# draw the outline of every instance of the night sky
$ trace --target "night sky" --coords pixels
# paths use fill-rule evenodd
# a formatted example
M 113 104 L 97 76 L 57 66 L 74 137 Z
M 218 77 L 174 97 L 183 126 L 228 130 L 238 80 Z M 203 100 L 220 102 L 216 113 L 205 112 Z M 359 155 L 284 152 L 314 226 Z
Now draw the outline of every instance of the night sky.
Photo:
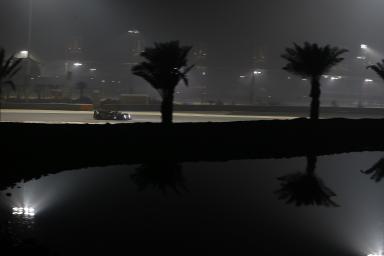
M 178 39 L 185 43 L 204 47 L 208 50 L 211 65 L 232 66 L 247 65 L 255 48 L 262 47 L 269 57 L 277 60 L 284 48 L 294 42 L 302 42 L 306 40 L 322 43 L 329 43 L 357 51 L 360 43 L 365 42 L 375 48 L 380 48 L 384 41 L 381 31 L 384 20 L 382 13 L 384 2 L 379 0 L 326 0 L 322 1 L 304 0 L 283 1 L 279 0 L 263 1 L 248 0 L 226 1 L 204 1 L 164 0 L 160 1 L 148 0 L 32 0 L 34 5 L 33 28 L 33 49 L 42 59 L 62 59 L 65 46 L 72 37 L 81 38 L 81 42 L 88 59 L 102 60 L 121 38 L 132 28 L 140 30 L 147 43 L 172 39 Z M 10 51 L 15 51 L 26 48 L 28 7 L 28 0 L 0 0 L 0 21 L 1 45 Z

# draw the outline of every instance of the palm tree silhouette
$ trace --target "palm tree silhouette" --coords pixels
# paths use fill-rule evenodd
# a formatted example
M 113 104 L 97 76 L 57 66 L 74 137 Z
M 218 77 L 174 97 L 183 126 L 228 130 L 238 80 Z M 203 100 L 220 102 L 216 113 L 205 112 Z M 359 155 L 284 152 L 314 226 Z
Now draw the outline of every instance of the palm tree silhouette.
M 131 176 L 131 178 L 138 187 L 140 191 L 147 189 L 148 187 L 152 187 L 161 191 L 166 194 L 168 188 L 179 194 L 181 193 L 181 190 L 187 190 L 185 184 L 185 180 L 182 173 L 182 165 L 177 163 L 171 162 L 158 162 L 156 163 L 152 163 L 144 164 L 138 167 L 135 172 Z
M 187 55 L 193 47 L 187 46 L 180 46 L 179 41 L 170 41 L 172 42 L 160 43 L 155 43 L 155 47 L 146 48 L 140 55 L 147 60 L 135 66 L 132 69 L 133 74 L 143 78 L 157 90 L 162 98 L 161 110 L 162 120 L 163 124 L 168 124 L 172 123 L 173 105 L 174 94 L 175 88 L 182 79 L 187 86 L 188 84 L 187 74 L 195 65 L 189 66 L 187 64 Z
M 370 168 L 365 171 L 362 170 L 361 172 L 368 175 L 371 174 L 372 174 L 371 179 L 372 179 L 376 182 L 380 182 L 384 177 L 384 157 L 378 161 Z
M 372 69 L 380 78 L 384 80 L 384 60 L 381 61 L 383 62 L 379 62 L 374 65 L 371 65 L 367 66 L 367 69 Z
M 320 178 L 316 176 L 315 172 L 317 159 L 317 156 L 309 155 L 311 156 L 307 156 L 307 162 L 306 173 L 299 173 L 301 172 L 286 175 L 278 178 L 281 183 L 281 188 L 275 192 L 278 196 L 279 200 L 285 200 L 287 204 L 294 204 L 297 206 L 303 206 L 314 205 L 332 207 L 336 207 L 339 205 L 330 198 L 337 195 L 334 192 L 326 186 Z
M 15 85 L 12 79 L 21 68 L 20 65 L 21 59 L 17 59 L 12 55 L 11 57 L 7 58 L 5 56 L 5 50 L 2 48 L 0 48 L 0 109 L 1 111 L 2 104 L 2 89 L 4 85 L 10 85 L 13 90 L 15 89 Z M 1 112 L 0 113 L 0 121 L 1 119 Z
M 289 62 L 283 69 L 295 75 L 310 79 L 311 83 L 311 90 L 310 95 L 311 99 L 310 119 L 319 119 L 319 114 L 320 101 L 319 99 L 321 94 L 320 83 L 321 76 L 327 73 L 334 66 L 344 60 L 339 56 L 348 51 L 345 49 L 341 49 L 327 45 L 324 47 L 320 47 L 316 44 L 311 44 L 305 41 L 304 46 L 300 46 L 295 43 L 293 48 L 286 48 L 286 53 L 280 56 Z
M 367 69 L 372 69 L 380 78 L 384 80 L 384 60 L 381 61 L 383 62 L 378 62 L 377 64 L 373 65 L 371 65 L 367 66 Z

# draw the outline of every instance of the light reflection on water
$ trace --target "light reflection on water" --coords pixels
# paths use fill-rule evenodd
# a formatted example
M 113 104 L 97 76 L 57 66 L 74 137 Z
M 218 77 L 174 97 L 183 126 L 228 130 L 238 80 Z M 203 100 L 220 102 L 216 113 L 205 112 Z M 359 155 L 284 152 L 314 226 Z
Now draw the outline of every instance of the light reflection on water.
M 315 164 L 306 158 L 235 161 L 211 163 L 163 163 L 134 166 L 120 166 L 65 172 L 22 184 L 20 189 L 12 189 L 12 198 L 2 197 L 2 207 L 10 209 L 27 201 L 30 206 L 38 206 L 39 215 L 27 220 L 22 214 L 9 225 L 16 227 L 36 227 L 33 234 L 50 247 L 65 253 L 71 251 L 107 250 L 112 244 L 116 250 L 128 243 L 132 249 L 149 243 L 167 247 L 170 241 L 177 242 L 173 246 L 230 250 L 265 252 L 273 245 L 276 251 L 282 250 L 297 254 L 305 254 L 313 245 L 322 248 L 310 254 L 319 255 L 340 251 L 361 255 L 378 252 L 383 246 L 384 236 L 384 207 L 383 200 L 384 184 L 375 181 L 380 170 L 365 176 L 361 171 L 372 169 L 384 154 L 380 152 L 367 152 L 316 157 Z M 339 207 L 325 207 L 330 203 L 318 204 L 318 192 L 310 193 L 301 179 L 313 174 L 327 193 Z M 300 183 L 299 189 L 289 187 L 289 195 L 281 200 L 276 192 L 282 189 L 283 184 L 281 178 L 298 173 Z M 304 203 L 298 205 L 297 200 L 304 192 Z
M 35 216 L 35 209 L 30 207 L 13 207 L 12 210 L 12 214 L 15 215 L 22 215 L 26 217 L 31 217 Z

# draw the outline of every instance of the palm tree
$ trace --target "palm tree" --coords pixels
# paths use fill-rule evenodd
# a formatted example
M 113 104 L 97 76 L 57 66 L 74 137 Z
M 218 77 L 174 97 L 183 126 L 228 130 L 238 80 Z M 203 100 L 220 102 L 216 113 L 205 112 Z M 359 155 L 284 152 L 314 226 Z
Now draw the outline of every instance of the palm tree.
M 378 62 L 377 64 L 373 65 L 367 66 L 367 69 L 372 69 L 380 78 L 384 80 L 384 60 L 381 61 L 383 62 Z
M 0 48 L 0 109 L 1 111 L 2 95 L 2 90 L 3 86 L 8 85 L 10 85 L 13 90 L 15 89 L 15 85 L 12 79 L 20 69 L 20 65 L 21 59 L 17 59 L 13 56 L 12 56 L 8 58 L 5 57 L 5 50 L 2 48 Z M 1 112 L 0 114 L 0 121 L 1 119 Z
M 162 122 L 165 124 L 172 124 L 173 104 L 174 94 L 175 88 L 181 80 L 187 85 L 188 85 L 187 73 L 192 69 L 194 65 L 190 66 L 187 65 L 187 55 L 193 47 L 187 46 L 180 46 L 179 41 L 170 41 L 172 42 L 160 43 L 155 43 L 155 47 L 146 48 L 140 55 L 147 60 L 133 67 L 132 70 L 133 74 L 143 78 L 157 90 L 162 98 L 161 108 Z
M 295 43 L 293 48 L 287 48 L 285 53 L 280 56 L 289 62 L 283 69 L 295 75 L 310 79 L 311 83 L 311 89 L 310 96 L 312 100 L 311 102 L 310 119 L 319 119 L 320 96 L 321 94 L 320 83 L 321 76 L 329 72 L 332 67 L 341 62 L 344 58 L 339 57 L 348 50 L 330 46 L 320 47 L 316 44 L 311 44 L 305 41 L 304 46 L 300 46 Z
M 378 62 L 377 64 L 373 65 L 367 66 L 367 69 L 372 69 L 383 81 L 384 79 L 384 60 L 381 61 L 383 62 Z
M 362 170 L 361 172 L 365 174 L 370 175 L 371 173 L 371 179 L 375 181 L 376 182 L 380 182 L 384 177 L 384 157 L 378 161 L 370 168 L 364 171 Z
M 280 200 L 285 200 L 289 204 L 293 203 L 297 206 L 307 205 L 311 205 L 330 206 L 335 207 L 339 206 L 330 198 L 336 195 L 332 190 L 325 186 L 322 180 L 316 176 L 315 171 L 316 167 L 317 157 L 310 154 L 307 158 L 307 164 L 306 173 L 295 173 L 286 175 L 278 178 L 281 183 L 281 187 L 276 193 Z

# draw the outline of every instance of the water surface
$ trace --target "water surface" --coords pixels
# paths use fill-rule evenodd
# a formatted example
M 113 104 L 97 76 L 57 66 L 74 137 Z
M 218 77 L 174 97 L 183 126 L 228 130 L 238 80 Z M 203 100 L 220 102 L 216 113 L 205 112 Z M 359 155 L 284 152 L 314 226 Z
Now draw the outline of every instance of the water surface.
M 377 182 L 361 172 L 373 166 L 384 156 L 384 152 L 365 152 L 318 157 L 313 174 L 329 197 L 308 204 L 307 192 L 303 199 L 283 196 L 288 182 L 281 179 L 291 174 L 304 175 L 309 171 L 307 158 L 254 160 L 219 162 L 176 163 L 158 163 L 130 166 L 116 166 L 68 171 L 25 183 L 3 192 L 1 196 L 1 217 L 3 222 L 8 221 L 7 228 L 12 230 L 16 237 L 33 237 L 41 244 L 63 255 L 95 255 L 112 253 L 140 251 L 144 253 L 162 252 L 183 254 L 194 253 L 236 253 L 242 255 L 276 255 L 282 253 L 292 255 L 364 255 L 380 250 L 384 242 L 384 182 Z M 12 215 L 12 207 L 33 207 L 37 213 L 33 216 Z M 7 192 L 13 193 L 9 198 Z

